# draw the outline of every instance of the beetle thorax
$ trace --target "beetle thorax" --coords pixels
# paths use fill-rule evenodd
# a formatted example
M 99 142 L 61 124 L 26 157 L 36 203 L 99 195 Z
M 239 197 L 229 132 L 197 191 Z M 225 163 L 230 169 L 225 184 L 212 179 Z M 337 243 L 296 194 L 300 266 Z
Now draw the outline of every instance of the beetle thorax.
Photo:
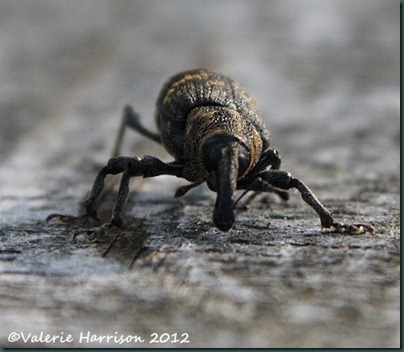
M 231 136 L 248 150 L 250 157 L 249 164 L 247 168 L 239 178 L 244 177 L 256 164 L 260 158 L 262 150 L 262 141 L 260 136 L 253 125 L 248 120 L 243 118 L 236 110 L 227 107 L 217 106 L 203 106 L 192 109 L 187 118 L 185 143 L 184 144 L 184 157 L 186 165 L 186 169 L 187 179 L 191 181 L 201 181 L 206 179 L 207 173 L 203 164 L 202 147 L 208 140 L 218 135 L 227 135 Z

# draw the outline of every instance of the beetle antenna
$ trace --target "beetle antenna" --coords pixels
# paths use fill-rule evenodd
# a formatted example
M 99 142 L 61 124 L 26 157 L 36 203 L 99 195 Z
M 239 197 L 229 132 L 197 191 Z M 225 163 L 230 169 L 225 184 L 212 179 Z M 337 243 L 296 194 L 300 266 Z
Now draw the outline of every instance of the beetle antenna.
M 244 191 L 238 198 L 234 203 L 234 208 L 238 204 L 241 199 L 250 191 L 255 191 L 251 198 L 248 199 L 245 206 L 246 206 L 261 192 L 259 192 L 255 189 L 257 185 L 263 183 L 264 181 L 261 177 L 257 177 L 246 187 Z M 269 191 L 275 193 L 284 201 L 288 201 L 289 199 L 289 193 L 286 191 L 276 189 L 266 182 L 265 181 L 266 187 L 266 191 L 268 192 Z
M 258 178 L 254 179 L 255 180 L 248 185 L 248 186 L 244 191 L 237 199 L 234 203 L 234 209 L 236 206 L 243 197 L 250 191 L 254 190 L 254 187 L 258 184 L 256 183 L 262 182 L 262 180 L 259 176 Z M 255 193 L 257 193 L 256 191 Z M 255 199 L 255 196 L 254 197 Z

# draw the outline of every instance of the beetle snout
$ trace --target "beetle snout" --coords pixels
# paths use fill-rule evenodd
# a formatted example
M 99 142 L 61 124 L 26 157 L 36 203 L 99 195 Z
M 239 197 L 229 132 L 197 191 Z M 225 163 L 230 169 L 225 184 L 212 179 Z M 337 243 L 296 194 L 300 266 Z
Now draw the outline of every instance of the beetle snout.
M 229 231 L 232 227 L 234 222 L 234 217 L 232 220 L 228 219 L 222 219 L 225 221 L 219 220 L 214 221 L 215 226 L 220 230 L 225 232 Z
M 233 209 L 233 205 L 231 201 L 228 205 L 219 207 L 215 206 L 213 217 L 213 221 L 215 225 L 219 230 L 227 232 L 231 229 L 235 220 Z

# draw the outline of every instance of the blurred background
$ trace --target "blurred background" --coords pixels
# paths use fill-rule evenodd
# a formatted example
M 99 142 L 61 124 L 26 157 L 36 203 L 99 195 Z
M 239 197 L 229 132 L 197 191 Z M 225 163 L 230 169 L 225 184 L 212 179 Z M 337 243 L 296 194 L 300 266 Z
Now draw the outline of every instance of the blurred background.
M 271 132 L 274 147 L 281 151 L 285 168 L 304 167 L 307 162 L 331 166 L 360 175 L 398 167 L 399 131 L 399 4 L 394 0 L 325 0 L 283 1 L 251 0 L 196 1 L 174 0 L 170 1 L 144 0 L 129 1 L 79 0 L 35 1 L 3 0 L 0 4 L 0 145 L 2 164 L 16 155 L 20 148 L 30 151 L 29 162 L 37 164 L 44 155 L 62 153 L 67 164 L 73 154 L 93 156 L 99 150 L 103 159 L 111 146 L 120 121 L 121 107 L 130 102 L 142 115 L 146 125 L 154 128 L 154 105 L 158 92 L 165 80 L 177 72 L 188 68 L 205 67 L 220 71 L 239 81 L 255 99 Z M 356 148 L 349 148 L 353 139 L 361 139 Z
M 13 324 L 28 329 L 40 318 L 44 327 L 59 327 L 55 322 L 66 322 L 66 331 L 98 325 L 101 332 L 107 320 L 109 332 L 127 328 L 140 321 L 146 332 L 163 323 L 195 328 L 194 338 L 200 348 L 207 340 L 211 347 L 267 347 L 270 321 L 273 346 L 399 346 L 398 269 L 383 250 L 393 244 L 388 241 L 388 235 L 399 237 L 400 77 L 400 6 L 397 0 L 119 0 L 0 0 L 0 220 L 9 248 L 17 248 L 21 253 L 15 261 L 3 262 L 2 270 L 18 273 L 3 278 L 4 297 L 9 297 L 2 307 L 4 332 Z M 287 262 L 305 248 L 282 245 L 284 234 L 318 232 L 318 225 L 304 215 L 311 211 L 305 208 L 295 222 L 304 225 L 298 230 L 286 222 L 279 226 L 279 246 L 239 246 L 246 252 L 258 248 L 282 263 L 264 267 L 272 272 L 268 277 L 260 262 L 249 272 L 251 258 L 260 259 L 254 253 L 245 257 L 243 271 L 236 266 L 231 278 L 216 276 L 217 260 L 209 268 L 210 245 L 219 246 L 231 237 L 221 238 L 213 228 L 202 233 L 208 237 L 209 249 L 195 250 L 182 261 L 177 259 L 184 251 L 172 251 L 173 273 L 197 273 L 186 282 L 179 280 L 179 289 L 160 273 L 157 280 L 147 264 L 123 276 L 106 276 L 104 270 L 118 271 L 116 264 L 101 260 L 98 253 L 90 263 L 94 247 L 77 248 L 77 244 L 47 235 L 56 229 L 43 227 L 45 216 L 56 211 L 75 212 L 79 202 L 90 187 L 96 172 L 94 164 L 104 164 L 110 154 L 120 122 L 122 107 L 129 102 L 140 113 L 146 126 L 155 130 L 154 117 L 155 100 L 163 83 L 178 71 L 202 67 L 219 71 L 238 81 L 256 101 L 272 137 L 272 146 L 282 154 L 282 168 L 303 179 L 318 192 L 320 198 L 339 209 L 352 200 L 341 213 L 366 215 L 366 221 L 381 224 L 386 237 L 357 239 L 346 236 L 341 241 L 356 242 L 336 254 L 346 253 L 347 257 L 337 257 L 334 268 L 346 286 L 332 287 L 333 277 L 326 271 L 309 271 L 311 261 Z M 128 133 L 124 150 L 125 155 L 151 154 L 171 160 L 161 147 L 138 135 Z M 287 281 L 308 284 L 293 265 L 305 266 L 315 288 L 311 295 L 295 298 L 295 286 L 286 284 L 279 290 L 277 284 Z M 172 195 L 179 180 L 148 180 L 143 187 Z M 194 306 L 180 295 L 206 290 L 207 296 Z M 105 294 L 104 304 L 90 299 L 104 290 L 117 298 L 121 314 L 113 305 L 115 301 Z M 144 193 L 135 217 L 148 216 L 147 199 L 151 194 Z M 379 248 L 387 266 L 382 269 L 370 256 Z M 352 275 L 360 268 L 367 276 L 358 273 L 359 290 L 350 291 Z M 190 211 L 179 220 L 197 224 L 199 213 Z M 197 247 L 201 238 L 183 238 L 187 223 L 178 237 L 181 244 L 190 241 Z M 328 281 L 329 296 L 315 295 L 323 280 Z M 265 277 L 260 291 L 247 279 Z M 145 316 L 152 315 L 155 320 L 138 319 L 136 313 L 145 307 Z M 194 208 L 205 210 L 210 220 L 211 201 Z M 294 196 L 289 211 L 301 210 L 300 204 Z M 325 238 L 315 250 L 331 251 Z M 19 270 L 28 270 L 42 276 L 18 276 Z M 350 248 L 368 248 L 371 241 L 374 252 L 358 250 L 353 255 Z M 163 227 L 152 227 L 166 244 Z M 333 260 L 318 252 L 324 267 Z M 246 227 L 241 226 L 229 236 L 238 236 Z M 261 306 L 249 301 L 252 296 L 264 302 Z M 229 272 L 229 262 L 223 261 L 223 273 Z M 36 224 L 31 238 L 27 239 L 32 224 Z M 55 310 L 46 309 L 55 298 Z M 209 299 L 221 296 L 216 306 Z M 140 284 L 139 298 L 132 293 Z M 155 207 L 161 199 L 158 195 L 153 198 Z M 249 212 L 245 220 L 255 223 Z M 37 247 L 38 235 L 45 238 Z M 63 281 L 68 274 L 74 283 Z M 102 321 L 97 313 L 109 315 Z M 341 335 L 334 331 L 335 325 L 342 330 Z M 171 242 L 172 248 L 178 248 L 178 242 Z M 343 307 L 330 307 L 330 301 Z

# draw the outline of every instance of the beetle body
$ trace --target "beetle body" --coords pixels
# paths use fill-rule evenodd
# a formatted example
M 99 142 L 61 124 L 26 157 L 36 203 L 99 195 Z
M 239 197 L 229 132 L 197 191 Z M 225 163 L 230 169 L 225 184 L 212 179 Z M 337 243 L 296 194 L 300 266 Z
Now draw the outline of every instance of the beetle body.
M 175 162 L 183 165 L 183 177 L 189 181 L 199 183 L 206 181 L 211 190 L 226 194 L 226 201 L 219 196 L 214 219 L 217 226 L 225 231 L 233 222 L 233 204 L 230 198 L 237 186 L 237 181 L 246 177 L 255 167 L 263 154 L 269 147 L 270 142 L 268 133 L 263 123 L 255 103 L 249 95 L 233 80 L 216 72 L 201 69 L 186 71 L 174 76 L 163 86 L 157 100 L 156 121 L 160 134 L 161 142 L 168 152 L 175 157 Z M 210 174 L 221 155 L 212 159 L 208 154 L 214 154 L 213 150 L 205 150 L 210 145 L 210 149 L 226 149 L 225 147 L 231 145 L 232 160 L 227 161 L 231 164 L 228 172 L 237 176 Z M 229 185 L 231 189 L 220 192 Z M 206 162 L 207 158 L 211 158 L 210 162 Z
M 86 213 L 78 216 L 55 214 L 48 215 L 47 221 L 54 218 L 67 224 L 87 217 L 98 219 L 97 208 L 98 200 L 103 190 L 105 177 L 110 174 L 122 174 L 117 198 L 110 222 L 88 232 L 94 237 L 114 226 L 123 227 L 122 213 L 129 191 L 129 179 L 135 176 L 152 177 L 162 175 L 171 175 L 191 181 L 191 185 L 180 187 L 175 196 L 180 196 L 205 181 L 211 190 L 217 193 L 213 214 L 213 221 L 216 227 L 223 231 L 230 230 L 234 222 L 234 193 L 237 189 L 258 192 L 275 192 L 284 200 L 288 199 L 287 189 L 295 188 L 300 192 L 304 201 L 318 213 L 323 227 L 334 227 L 340 232 L 347 227 L 335 222 L 330 213 L 303 182 L 291 176 L 288 172 L 279 170 L 281 163 L 279 153 L 270 147 L 269 133 L 263 124 L 261 116 L 253 100 L 238 83 L 219 73 L 204 69 L 186 71 L 175 75 L 164 84 L 157 99 L 155 116 L 158 129 L 158 133 L 150 131 L 141 124 L 139 115 L 129 106 L 124 107 L 122 122 L 111 160 L 98 173 L 89 197 L 84 201 Z M 134 129 L 143 135 L 161 144 L 174 158 L 174 162 L 166 163 L 152 156 L 134 157 L 120 156 L 120 148 L 126 127 Z
M 202 160 L 201 148 L 208 139 L 216 135 L 223 134 L 232 135 L 246 146 L 251 154 L 251 161 L 248 166 L 247 172 L 257 164 L 262 151 L 269 148 L 269 134 L 264 126 L 259 112 L 254 102 L 236 82 L 218 73 L 206 70 L 192 70 L 175 75 L 164 85 L 157 100 L 156 120 L 162 143 L 166 149 L 177 161 L 185 164 L 185 179 L 194 182 L 203 181 L 206 176 Z

